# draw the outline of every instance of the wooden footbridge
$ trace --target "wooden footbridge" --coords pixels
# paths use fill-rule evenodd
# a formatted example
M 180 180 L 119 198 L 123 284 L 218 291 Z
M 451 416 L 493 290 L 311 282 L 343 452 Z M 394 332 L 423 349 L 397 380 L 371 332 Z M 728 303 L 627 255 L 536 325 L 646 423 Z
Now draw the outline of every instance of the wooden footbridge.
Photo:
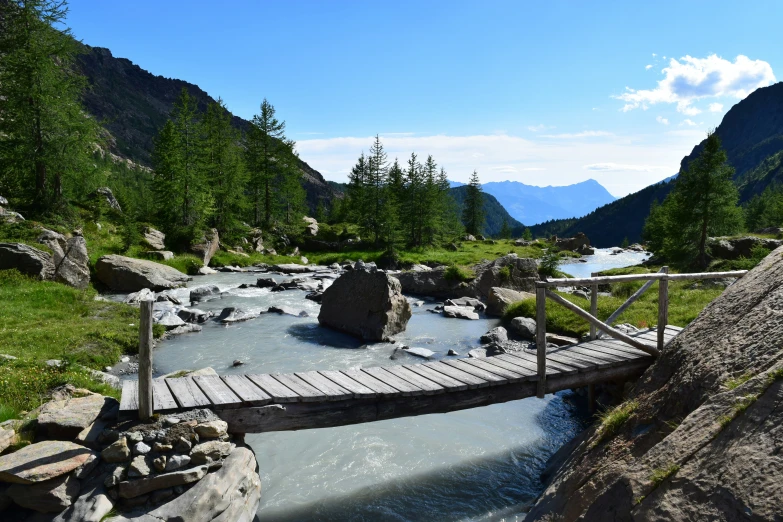
M 668 300 L 666 281 L 672 279 L 693 279 L 741 277 L 745 271 L 714 274 L 668 274 L 665 268 L 659 273 L 582 279 L 552 280 L 538 283 L 538 338 L 536 351 L 521 351 L 485 358 L 449 359 L 426 363 L 363 368 L 356 370 L 213 376 L 151 379 L 151 302 L 142 302 L 142 334 L 139 381 L 124 381 L 119 413 L 149 418 L 153 412 L 172 413 L 195 408 L 211 408 L 229 424 L 229 432 L 252 433 L 330 427 L 427 414 L 448 412 L 537 396 L 565 389 L 593 386 L 598 383 L 619 382 L 638 377 L 653 362 L 655 357 L 682 329 L 665 324 Z M 591 322 L 591 340 L 573 345 L 547 349 L 545 339 L 545 298 L 554 299 Z M 608 324 L 656 280 L 659 281 L 660 326 L 629 335 L 617 331 Z M 628 300 L 606 323 L 595 318 L 597 284 L 644 279 L 649 282 Z M 569 285 L 592 285 L 591 315 L 546 288 Z M 596 330 L 604 331 L 611 338 L 599 339 Z M 145 339 L 144 333 L 148 328 L 150 336 Z

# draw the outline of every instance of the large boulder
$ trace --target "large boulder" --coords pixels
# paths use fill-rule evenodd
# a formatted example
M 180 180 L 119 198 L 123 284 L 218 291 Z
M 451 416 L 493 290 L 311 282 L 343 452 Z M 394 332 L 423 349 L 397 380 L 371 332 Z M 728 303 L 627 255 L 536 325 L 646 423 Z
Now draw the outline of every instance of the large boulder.
M 438 267 L 428 271 L 418 270 L 402 272 L 396 275 L 401 284 L 402 289 L 405 293 L 410 294 L 444 298 L 466 296 L 473 296 L 472 292 L 469 286 L 465 283 L 445 278 L 446 267 Z
M 365 269 L 357 269 L 343 274 L 323 293 L 321 308 L 318 318 L 321 325 L 330 327 L 370 341 L 381 341 L 397 333 L 404 331 L 412 313 L 408 301 L 402 294 L 400 281 L 382 272 Z
M 54 280 L 78 288 L 83 289 L 87 287 L 90 280 L 89 260 L 85 238 L 79 233 L 75 233 L 73 237 L 67 239 L 62 235 L 53 231 L 44 229 L 37 241 L 47 246 L 53 252 Z
M 311 236 L 317 236 L 319 230 L 318 223 L 316 219 L 311 217 L 302 217 L 306 224 L 306 232 Z
M 42 513 L 58 513 L 69 507 L 79 494 L 80 488 L 79 480 L 70 474 L 61 476 L 46 481 L 28 485 L 15 484 L 8 488 L 6 494 L 18 505 Z
M 120 205 L 110 188 L 106 187 L 102 187 L 95 190 L 90 196 L 97 199 L 100 198 L 104 199 L 109 206 L 116 211 L 121 212 L 122 210 Z
M 0 270 L 15 269 L 22 273 L 44 280 L 49 280 L 53 278 L 54 272 L 54 266 L 51 255 L 45 252 L 25 244 L 17 243 L 0 243 Z
M 560 520 L 564 522 L 610 520 L 771 521 L 780 519 L 783 494 L 783 459 L 779 450 L 783 445 L 783 331 L 783 248 L 778 248 L 705 308 L 690 325 L 671 341 L 631 390 L 626 404 L 627 420 L 610 429 L 598 422 L 574 442 L 572 453 L 559 455 L 560 468 L 554 467 L 548 487 L 527 516 L 526 521 Z
M 555 242 L 556 247 L 562 250 L 576 251 L 580 249 L 590 248 L 590 241 L 584 233 L 580 232 L 573 237 L 569 238 L 557 238 Z
M 474 290 L 473 296 L 486 301 L 493 287 L 502 287 L 520 291 L 535 292 L 535 283 L 538 278 L 538 267 L 536 261 L 530 258 L 519 258 L 514 254 L 510 254 L 489 262 L 480 263 L 473 268 L 477 276 L 471 284 Z
M 202 237 L 198 243 L 191 245 L 190 250 L 191 252 L 199 257 L 206 267 L 219 248 L 220 244 L 219 235 L 217 229 L 209 229 Z
M 735 260 L 741 257 L 750 258 L 754 248 L 761 247 L 769 250 L 773 250 L 783 245 L 783 240 L 761 238 L 750 236 L 745 237 L 731 238 L 709 238 L 707 244 L 712 256 L 720 259 Z
M 291 264 L 280 264 L 274 265 L 269 268 L 273 271 L 280 272 L 286 274 L 298 274 L 312 272 L 313 268 L 304 265 L 289 263 Z
M 528 292 L 513 290 L 508 288 L 496 287 L 492 287 L 488 295 L 487 302 L 487 307 L 486 314 L 492 316 L 501 317 L 509 306 L 514 303 L 529 298 L 535 298 L 535 294 Z
M 100 394 L 92 394 L 84 397 L 80 397 L 63 400 L 55 400 L 44 404 L 38 418 L 38 426 L 50 439 L 73 440 L 83 430 L 89 426 L 98 418 L 108 401 Z
M 155 292 L 184 286 L 189 279 L 187 275 L 172 267 L 151 261 L 137 259 L 116 255 L 107 255 L 101 257 L 96 263 L 95 268 L 98 279 L 113 290 L 121 292 L 135 292 L 147 287 Z
M 86 447 L 71 442 L 63 441 L 43 441 L 25 447 L 15 452 L 0 457 L 0 482 L 7 482 L 26 485 L 42 482 L 67 474 L 93 461 L 97 454 Z
M 143 239 L 146 244 L 154 250 L 159 251 L 165 250 L 165 234 L 158 230 L 151 227 L 146 227 L 143 232 Z

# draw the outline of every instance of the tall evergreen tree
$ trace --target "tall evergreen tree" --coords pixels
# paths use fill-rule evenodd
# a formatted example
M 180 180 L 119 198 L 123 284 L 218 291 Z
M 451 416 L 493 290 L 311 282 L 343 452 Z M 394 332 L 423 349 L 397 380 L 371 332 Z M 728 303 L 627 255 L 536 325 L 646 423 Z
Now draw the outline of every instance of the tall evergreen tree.
M 376 135 L 375 139 L 370 148 L 368 159 L 368 164 L 366 180 L 366 196 L 368 200 L 368 209 L 369 213 L 366 217 L 366 223 L 367 229 L 365 233 L 370 233 L 374 241 L 377 245 L 381 239 L 382 231 L 382 223 L 384 219 L 382 212 L 384 208 L 386 192 L 384 188 L 388 167 L 387 156 L 378 135 Z
M 367 159 L 363 151 L 348 176 L 348 186 L 346 191 L 345 212 L 350 220 L 357 224 L 363 229 L 367 228 L 367 216 L 370 210 L 368 194 L 368 186 L 369 168 Z
M 83 178 L 94 171 L 93 150 L 98 141 L 97 124 L 82 111 L 80 96 L 85 86 L 85 80 L 73 70 L 73 61 L 79 47 L 68 29 L 54 29 L 63 24 L 68 11 L 66 2 L 61 0 L 5 0 L 0 3 L 0 121 L 0 173 L 0 190 L 23 206 L 45 211 L 61 203 L 68 189 L 86 190 Z
M 383 222 L 382 235 L 385 248 L 388 251 L 393 252 L 402 241 L 402 228 L 403 218 L 402 211 L 405 192 L 404 177 L 403 171 L 396 157 L 394 161 L 388 169 L 385 182 L 385 191 L 384 206 L 382 212 L 384 218 Z
M 247 179 L 239 143 L 239 134 L 231 125 L 231 116 L 221 98 L 209 105 L 202 123 L 204 143 L 203 150 L 203 174 L 211 189 L 214 205 L 213 224 L 223 234 L 237 230 L 241 222 L 242 214 L 245 209 L 245 187 Z
M 707 262 L 706 241 L 708 236 L 734 233 L 742 227 L 741 209 L 737 206 L 738 192 L 732 181 L 734 169 L 726 163 L 727 157 L 715 132 L 710 132 L 701 153 L 677 178 L 673 189 L 661 205 L 654 204 L 645 226 L 644 234 L 654 251 L 675 262 L 684 265 L 694 264 L 699 268 L 706 268 Z
M 413 247 L 422 245 L 423 218 L 425 210 L 422 206 L 425 183 L 421 165 L 418 161 L 415 153 L 411 153 L 404 175 L 405 187 L 404 196 L 403 211 L 408 223 L 407 238 L 407 243 Z
M 485 222 L 485 218 L 483 206 L 484 204 L 484 199 L 482 190 L 477 171 L 474 170 L 469 182 L 463 209 L 463 223 L 467 233 L 474 235 L 478 235 L 482 233 Z

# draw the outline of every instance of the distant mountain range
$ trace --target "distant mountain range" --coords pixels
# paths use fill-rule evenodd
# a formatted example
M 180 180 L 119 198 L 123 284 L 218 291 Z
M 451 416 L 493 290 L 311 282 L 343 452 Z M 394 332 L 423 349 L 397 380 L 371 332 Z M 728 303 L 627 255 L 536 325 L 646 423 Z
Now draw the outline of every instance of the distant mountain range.
M 728 163 L 735 168 L 734 182 L 740 193 L 740 202 L 744 203 L 769 186 L 783 183 L 783 81 L 773 85 L 756 90 L 729 110 L 715 131 L 728 155 Z M 601 207 L 581 218 L 549 221 L 531 228 L 536 236 L 570 236 L 578 232 L 585 232 L 594 246 L 607 247 L 619 245 L 625 237 L 631 242 L 640 241 L 643 227 L 653 201 L 662 201 L 676 183 L 676 175 L 663 181 Z M 702 151 L 706 139 L 694 147 L 693 151 L 681 161 L 681 171 Z
M 538 187 L 514 181 L 488 182 L 482 184 L 483 191 L 493 196 L 503 205 L 510 215 L 527 226 L 541 223 L 555 219 L 577 218 L 585 215 L 599 207 L 612 202 L 616 199 L 601 185 L 592 178 L 582 182 L 565 186 L 556 186 Z M 458 182 L 451 182 L 453 187 L 458 187 L 465 184 Z

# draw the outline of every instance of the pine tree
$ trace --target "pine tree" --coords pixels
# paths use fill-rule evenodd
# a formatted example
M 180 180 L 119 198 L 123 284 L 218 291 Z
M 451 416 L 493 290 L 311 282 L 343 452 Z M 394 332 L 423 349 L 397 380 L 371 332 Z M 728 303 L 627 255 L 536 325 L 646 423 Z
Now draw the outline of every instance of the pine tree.
M 726 163 L 727 157 L 715 132 L 710 132 L 700 154 L 677 178 L 673 189 L 661 205 L 654 205 L 645 225 L 644 235 L 656 252 L 676 263 L 687 266 L 693 264 L 702 269 L 707 266 L 706 240 L 708 236 L 733 233 L 741 229 L 742 223 L 741 209 L 737 206 L 738 192 L 732 181 L 734 169 Z
M 214 206 L 213 224 L 224 236 L 239 228 L 245 207 L 245 187 L 247 180 L 241 150 L 238 145 L 239 134 L 231 125 L 231 116 L 221 98 L 209 105 L 202 123 L 204 141 L 203 154 L 203 174 L 211 189 Z
M 386 175 L 384 205 L 382 212 L 383 218 L 382 241 L 387 252 L 394 252 L 402 240 L 402 208 L 405 188 L 403 179 L 404 175 L 396 157 L 393 163 L 388 170 Z
M 512 234 L 511 228 L 508 223 L 507 219 L 504 218 L 503 223 L 501 229 L 499 233 L 500 238 L 506 239 L 510 239 Z
M 483 208 L 484 200 L 481 186 L 477 172 L 474 170 L 469 182 L 464 203 L 462 220 L 468 234 L 477 235 L 482 233 L 485 221 L 484 209 Z
M 426 209 L 422 208 L 424 188 L 424 182 L 421 165 L 417 160 L 416 154 L 412 153 L 408 161 L 407 168 L 404 172 L 405 189 L 404 194 L 403 211 L 408 222 L 407 233 L 407 243 L 413 247 L 422 245 L 423 215 Z
M 98 141 L 98 125 L 84 113 L 80 103 L 80 96 L 86 84 L 84 79 L 73 70 L 73 62 L 79 48 L 68 29 L 54 29 L 64 23 L 68 10 L 63 0 L 5 0 L 0 3 L 0 118 L 0 190 L 18 202 L 17 206 L 33 208 L 43 212 L 63 203 L 64 194 L 71 190 L 81 193 L 87 190 L 84 181 L 94 171 L 93 150 Z
M 349 174 L 349 180 L 346 192 L 345 209 L 348 219 L 357 224 L 364 230 L 368 227 L 367 215 L 370 209 L 367 186 L 368 184 L 369 169 L 367 160 L 363 151 Z
M 522 235 L 522 239 L 529 241 L 533 239 L 533 236 L 531 231 L 530 228 L 525 228 Z
M 386 194 L 384 186 L 388 169 L 387 155 L 377 134 L 370 148 L 369 155 L 367 159 L 366 188 L 365 194 L 367 198 L 368 213 L 365 220 L 366 224 L 366 231 L 363 233 L 369 233 L 373 239 L 374 243 L 378 244 L 381 238 L 382 228 L 384 201 Z

